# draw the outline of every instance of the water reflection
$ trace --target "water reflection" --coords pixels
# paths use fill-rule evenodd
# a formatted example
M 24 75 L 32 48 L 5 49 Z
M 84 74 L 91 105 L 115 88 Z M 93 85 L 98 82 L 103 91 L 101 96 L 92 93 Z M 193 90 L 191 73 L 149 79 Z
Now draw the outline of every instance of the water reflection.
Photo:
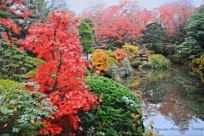
M 143 105 L 145 122 L 147 125 L 150 120 L 154 120 L 155 123 L 154 128 L 155 131 L 160 131 L 161 134 L 173 136 L 172 135 L 178 136 L 181 135 L 190 136 L 194 135 L 199 136 L 203 135 L 204 129 L 204 98 L 203 100 L 204 92 L 204 85 L 200 79 L 199 75 L 193 72 L 189 69 L 183 66 L 176 66 L 172 68 L 167 70 L 147 70 L 143 72 L 140 76 L 142 78 L 141 83 L 138 87 L 142 92 L 140 100 L 142 105 Z

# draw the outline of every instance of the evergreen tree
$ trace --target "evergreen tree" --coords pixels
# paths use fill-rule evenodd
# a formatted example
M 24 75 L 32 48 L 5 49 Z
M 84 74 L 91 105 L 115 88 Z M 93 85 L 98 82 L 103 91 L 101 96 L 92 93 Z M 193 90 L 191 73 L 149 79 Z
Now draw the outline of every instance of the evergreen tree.
M 88 60 L 88 56 L 89 50 L 88 52 L 89 48 L 91 48 L 93 45 L 94 41 L 93 34 L 92 30 L 87 22 L 83 21 L 82 21 L 79 26 L 78 29 L 79 34 L 82 47 L 83 47 L 83 52 L 87 54 L 87 58 Z
M 154 44 L 159 43 L 165 40 L 166 33 L 165 32 L 161 25 L 162 24 L 160 24 L 156 22 L 152 23 L 151 23 L 146 26 L 146 30 L 144 31 L 143 32 L 143 37 L 142 35 L 143 39 L 144 44 L 145 43 L 149 43 Z
M 202 5 L 201 7 L 200 5 L 198 12 L 194 13 L 191 17 L 191 19 L 189 23 L 185 28 L 186 30 L 187 36 L 191 37 L 196 40 L 197 40 L 199 44 L 200 44 L 203 49 L 204 47 L 204 40 L 203 42 L 204 36 L 204 5 Z

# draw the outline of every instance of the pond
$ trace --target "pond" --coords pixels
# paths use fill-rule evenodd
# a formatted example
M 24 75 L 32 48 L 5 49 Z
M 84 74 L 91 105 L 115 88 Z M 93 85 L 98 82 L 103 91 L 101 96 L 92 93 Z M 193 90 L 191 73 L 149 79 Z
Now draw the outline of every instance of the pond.
M 174 66 L 167 70 L 145 70 L 140 76 L 142 80 L 140 84 L 136 88 L 132 90 L 140 89 L 141 93 L 140 101 L 143 108 L 144 118 L 144 125 L 147 126 L 149 125 L 151 120 L 155 121 L 152 128 L 155 132 L 158 132 L 165 136 L 203 136 L 204 132 L 204 84 L 201 80 L 198 74 L 195 73 L 190 69 L 184 66 Z

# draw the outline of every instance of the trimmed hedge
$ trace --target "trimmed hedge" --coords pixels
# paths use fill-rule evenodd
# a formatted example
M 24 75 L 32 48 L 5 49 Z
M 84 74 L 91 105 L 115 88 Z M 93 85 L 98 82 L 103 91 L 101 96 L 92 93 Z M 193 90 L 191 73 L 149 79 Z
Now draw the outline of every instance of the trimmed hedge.
M 142 116 L 141 106 L 136 95 L 132 93 L 132 91 L 126 87 L 108 78 L 102 77 L 87 77 L 86 79 L 86 83 L 90 86 L 90 90 L 93 94 L 97 94 L 97 95 L 99 99 L 98 107 L 96 108 L 92 108 L 87 112 L 82 112 L 82 110 L 79 114 L 81 120 L 80 124 L 83 128 L 83 132 L 76 134 L 79 136 L 134 136 L 138 136 L 143 135 L 144 131 L 143 121 Z

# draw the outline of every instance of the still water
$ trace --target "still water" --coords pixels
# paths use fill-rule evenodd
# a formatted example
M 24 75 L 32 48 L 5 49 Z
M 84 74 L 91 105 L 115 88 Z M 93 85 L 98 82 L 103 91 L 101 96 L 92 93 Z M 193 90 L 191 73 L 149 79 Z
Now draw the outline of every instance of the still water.
M 143 109 L 144 117 L 144 121 L 145 127 L 149 125 L 151 120 L 155 121 L 154 122 L 153 127 L 154 132 L 158 132 L 165 136 L 204 136 L 204 84 L 201 80 L 198 74 L 195 73 L 190 69 L 184 66 L 174 66 L 167 70 L 146 70 L 139 76 L 141 80 L 140 84 L 136 87 L 141 91 L 140 103 L 141 102 Z

